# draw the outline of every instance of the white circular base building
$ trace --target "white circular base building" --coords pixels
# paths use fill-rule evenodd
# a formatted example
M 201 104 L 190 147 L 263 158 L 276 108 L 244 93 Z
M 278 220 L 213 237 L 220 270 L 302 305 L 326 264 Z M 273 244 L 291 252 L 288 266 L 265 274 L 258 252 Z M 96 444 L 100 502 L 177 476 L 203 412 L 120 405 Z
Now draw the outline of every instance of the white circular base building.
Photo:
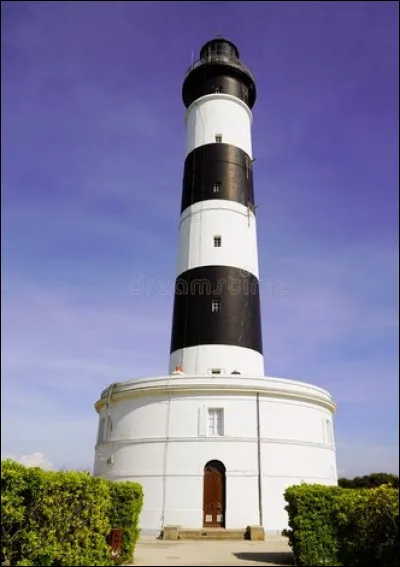
M 96 405 L 100 420 L 96 447 L 94 474 L 112 479 L 138 481 L 144 488 L 144 503 L 140 524 L 142 533 L 158 535 L 166 525 L 179 525 L 185 528 L 219 527 L 241 529 L 249 525 L 262 525 L 267 533 L 280 533 L 287 525 L 284 496 L 286 486 L 303 483 L 337 484 L 336 461 L 332 420 L 335 406 L 328 392 L 309 384 L 283 379 L 265 377 L 257 378 L 242 375 L 218 376 L 189 375 L 178 372 L 167 376 L 135 380 L 114 384 L 104 391 Z

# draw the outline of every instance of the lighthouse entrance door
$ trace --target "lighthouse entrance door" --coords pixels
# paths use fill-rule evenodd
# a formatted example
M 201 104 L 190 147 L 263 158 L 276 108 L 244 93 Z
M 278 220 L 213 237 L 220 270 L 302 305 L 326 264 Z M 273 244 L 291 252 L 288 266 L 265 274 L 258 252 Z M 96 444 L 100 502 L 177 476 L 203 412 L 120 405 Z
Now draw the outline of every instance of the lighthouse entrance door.
M 225 527 L 225 505 L 226 483 L 225 466 L 220 461 L 212 460 L 207 463 L 204 469 L 203 509 L 203 527 Z

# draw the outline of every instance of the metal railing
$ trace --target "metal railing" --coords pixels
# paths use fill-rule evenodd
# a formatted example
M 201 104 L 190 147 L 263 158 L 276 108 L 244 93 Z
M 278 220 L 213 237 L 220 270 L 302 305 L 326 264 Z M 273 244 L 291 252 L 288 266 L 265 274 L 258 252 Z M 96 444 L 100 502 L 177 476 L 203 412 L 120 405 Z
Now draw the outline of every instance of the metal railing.
M 237 58 L 230 56 L 226 56 L 221 54 L 221 55 L 208 56 L 204 58 L 199 59 L 192 63 L 186 72 L 185 77 L 186 78 L 190 72 L 196 68 L 208 63 L 227 64 L 241 70 L 245 72 L 255 81 L 255 77 L 249 68 Z

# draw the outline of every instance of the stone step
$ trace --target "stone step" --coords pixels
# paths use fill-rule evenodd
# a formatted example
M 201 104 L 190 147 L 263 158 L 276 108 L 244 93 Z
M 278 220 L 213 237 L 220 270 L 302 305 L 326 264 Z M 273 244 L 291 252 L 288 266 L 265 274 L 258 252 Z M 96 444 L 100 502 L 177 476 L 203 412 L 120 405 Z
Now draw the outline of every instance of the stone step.
M 178 533 L 178 539 L 183 540 L 241 540 L 245 539 L 246 529 L 234 529 L 212 528 L 192 529 L 186 528 L 181 528 Z
M 162 538 L 165 540 L 240 540 L 248 539 L 252 541 L 264 541 L 265 537 L 265 532 L 263 527 L 259 526 L 248 526 L 242 529 L 207 528 L 200 528 L 196 529 L 190 528 L 183 528 L 178 525 L 168 525 L 164 527 Z

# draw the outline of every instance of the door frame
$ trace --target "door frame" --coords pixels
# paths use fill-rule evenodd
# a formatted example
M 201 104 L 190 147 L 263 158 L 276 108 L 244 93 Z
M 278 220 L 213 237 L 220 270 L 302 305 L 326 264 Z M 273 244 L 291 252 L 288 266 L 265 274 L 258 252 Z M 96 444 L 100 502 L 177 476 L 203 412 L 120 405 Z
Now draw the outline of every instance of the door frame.
M 202 505 L 203 521 L 203 528 L 225 528 L 226 524 L 226 468 L 224 464 L 220 461 L 216 459 L 212 459 L 205 464 L 203 471 L 203 501 Z M 208 467 L 211 467 L 216 469 L 220 475 L 222 483 L 222 500 L 221 504 L 222 508 L 222 523 L 217 523 L 211 524 L 206 522 L 205 506 L 206 502 L 206 475 Z

